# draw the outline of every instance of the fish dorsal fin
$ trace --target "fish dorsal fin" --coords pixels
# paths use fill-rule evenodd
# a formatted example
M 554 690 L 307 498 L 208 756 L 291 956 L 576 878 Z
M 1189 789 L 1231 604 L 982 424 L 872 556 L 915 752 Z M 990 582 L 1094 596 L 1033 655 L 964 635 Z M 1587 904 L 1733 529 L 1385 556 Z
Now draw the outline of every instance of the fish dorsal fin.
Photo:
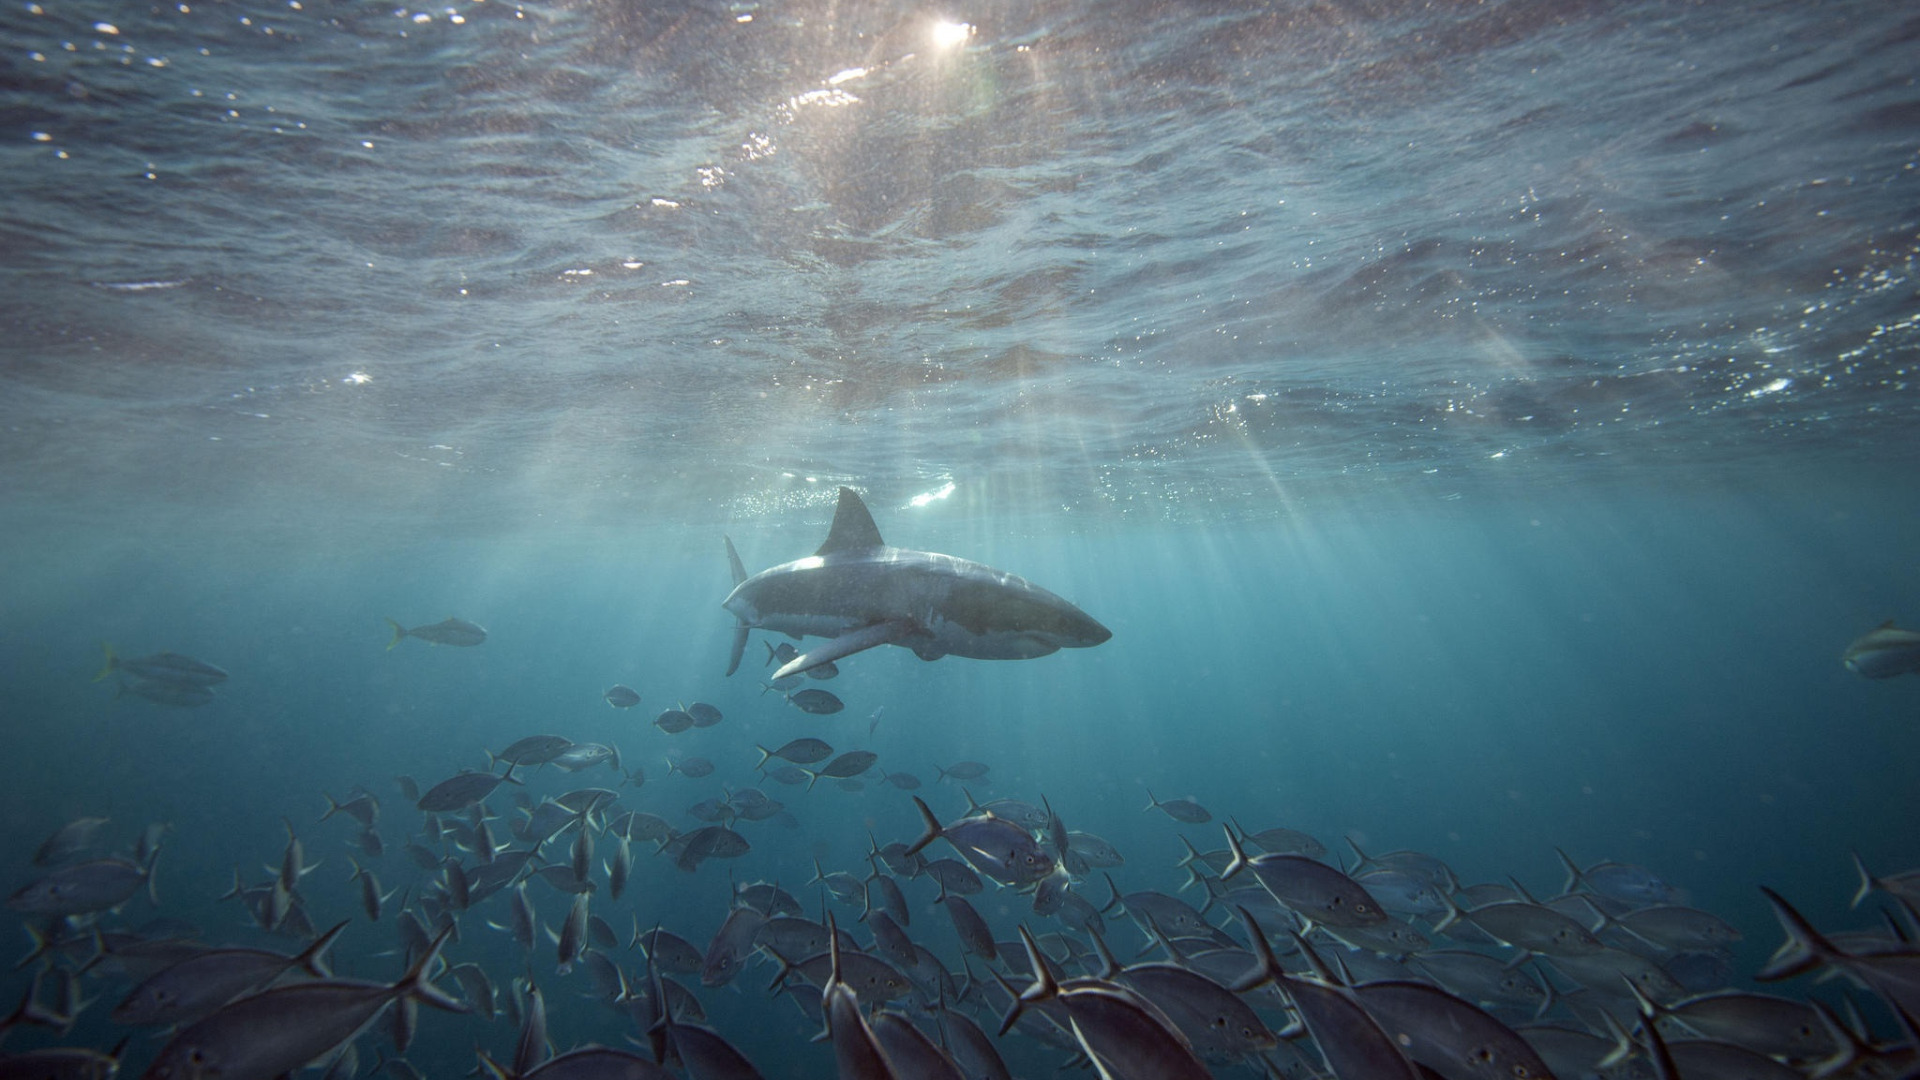
M 824 556 L 838 552 L 862 551 L 885 546 L 871 515 L 859 495 L 849 488 L 839 488 L 839 501 L 829 535 L 815 555 Z

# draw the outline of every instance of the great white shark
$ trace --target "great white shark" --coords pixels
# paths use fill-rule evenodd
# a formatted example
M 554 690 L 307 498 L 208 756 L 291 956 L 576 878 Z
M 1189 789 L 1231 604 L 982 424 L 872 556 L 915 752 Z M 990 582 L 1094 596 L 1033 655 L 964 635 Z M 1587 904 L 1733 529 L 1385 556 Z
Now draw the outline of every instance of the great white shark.
M 732 641 L 727 675 L 736 672 L 752 629 L 829 639 L 782 665 L 773 675 L 776 680 L 881 645 L 900 645 L 927 661 L 950 655 L 979 659 L 1026 659 L 1048 655 L 1060 649 L 1096 646 L 1110 639 L 1112 632 L 1068 601 L 1013 574 L 951 555 L 887 546 L 859 494 L 843 486 L 826 542 L 811 556 L 748 575 L 730 538 L 725 538 L 734 587 L 722 605 L 739 619 Z

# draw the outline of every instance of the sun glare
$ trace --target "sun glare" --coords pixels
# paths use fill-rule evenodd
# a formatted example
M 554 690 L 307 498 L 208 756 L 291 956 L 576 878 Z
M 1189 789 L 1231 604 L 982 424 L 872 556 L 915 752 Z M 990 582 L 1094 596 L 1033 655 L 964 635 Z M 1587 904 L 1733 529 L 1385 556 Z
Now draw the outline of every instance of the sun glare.
M 939 48 L 953 48 L 962 44 L 974 33 L 974 27 L 968 23 L 940 20 L 933 25 L 931 34 L 934 45 Z

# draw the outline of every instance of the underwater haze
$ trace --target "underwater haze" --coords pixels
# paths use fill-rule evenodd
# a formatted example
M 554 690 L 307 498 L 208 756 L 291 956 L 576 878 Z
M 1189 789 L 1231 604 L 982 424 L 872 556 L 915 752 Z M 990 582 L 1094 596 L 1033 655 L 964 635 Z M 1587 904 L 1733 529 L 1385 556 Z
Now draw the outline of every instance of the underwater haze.
M 432 935 L 497 989 L 497 1017 L 423 1009 L 409 1038 L 388 1008 L 350 1043 L 308 1056 L 338 1076 L 464 1076 L 483 1049 L 508 1076 L 538 1076 L 521 1034 L 538 985 L 555 1053 L 594 1043 L 651 1058 L 648 1029 L 710 1028 L 771 1079 L 843 1077 L 808 993 L 774 994 L 779 946 L 750 939 L 717 985 L 633 942 L 656 925 L 705 952 L 752 882 L 771 883 L 878 958 L 883 878 L 899 886 L 922 957 L 886 1010 L 939 1039 L 965 1013 L 992 1035 L 1032 968 L 971 950 L 924 859 L 961 860 L 986 881 L 970 899 L 1003 944 L 1025 925 L 1076 976 L 1095 916 L 1123 963 L 1154 936 L 1142 891 L 1183 899 L 1242 949 L 1249 872 L 1227 840 L 1281 825 L 1318 839 L 1320 863 L 1363 885 L 1405 849 L 1444 865 L 1442 907 L 1391 914 L 1442 948 L 1520 962 L 1549 1001 L 1489 1000 L 1272 896 L 1362 979 L 1427 979 L 1520 1033 L 1546 1026 L 1603 1040 L 1639 1016 L 1616 978 L 1466 924 L 1488 902 L 1574 911 L 1662 1007 L 1738 988 L 1846 1009 L 1842 982 L 1754 981 L 1784 937 L 1763 885 L 1836 936 L 1872 1041 L 1900 1053 L 1899 996 L 1860 972 L 1860 954 L 1906 955 L 1920 888 L 1920 676 L 1862 677 L 1841 656 L 1882 623 L 1920 624 L 1920 17 L 1902 3 L 892 2 L 122 3 L 8 0 L 1 10 L 0 243 L 0 677 L 13 769 L 0 791 L 0 876 L 27 960 L 0 981 L 0 1056 L 85 1046 L 141 1076 L 176 1032 L 108 1016 L 156 964 L 223 945 L 299 953 L 340 920 L 332 973 L 391 985 Z M 1112 631 L 1111 640 L 1017 661 L 918 657 L 905 639 L 771 685 L 784 635 L 758 627 L 731 677 L 728 538 L 750 575 L 820 550 L 844 487 L 860 493 L 887 545 L 966 558 L 1041 586 Z M 1324 1032 L 1279 1038 L 1291 1015 L 1272 990 L 1244 995 L 1273 1033 L 1252 1048 L 1184 1036 L 1215 1077 L 1328 1074 Z M 927 830 L 915 797 L 949 830 L 994 799 L 1055 872 L 1003 882 L 956 842 L 876 855 Z M 1015 1076 L 1044 1077 L 1094 1048 L 1034 1015 L 993 1040 Z M 879 756 L 866 770 L 784 783 L 762 753 L 804 736 Z M 1717 916 L 1739 939 L 1683 943 L 1618 928 L 1652 904 Z M 618 754 L 577 770 L 492 756 L 539 734 Z M 126 888 L 98 901 L 32 899 L 63 865 Z M 464 769 L 512 778 L 439 814 L 417 804 Z M 1635 899 L 1569 874 L 1558 848 L 1581 869 L 1620 863 L 1660 888 Z M 586 787 L 618 796 L 536 837 L 543 805 Z M 1747 1047 L 1804 1076 L 1843 1054 L 1840 1032 L 1807 1052 Z M 690 1078 L 753 1076 L 679 1048 L 661 1067 Z M 612 929 L 566 955 L 577 895 Z M 1102 837 L 1125 861 L 1093 866 L 1052 824 Z M 491 864 L 533 851 L 502 891 L 468 901 Z M 1653 1076 L 1571 1055 L 1549 1076 Z M 52 856 L 41 842 L 82 818 L 108 820 Z M 394 891 L 373 919 L 356 867 Z M 837 872 L 868 880 L 871 902 L 832 893 Z M 427 974 L 472 1006 L 473 975 Z M 536 913 L 531 946 L 514 932 L 516 896 Z M 845 708 L 812 713 L 799 689 L 829 691 Z M 674 732 L 695 701 L 723 719 Z M 1920 638 L 1892 640 L 1920 673 Z

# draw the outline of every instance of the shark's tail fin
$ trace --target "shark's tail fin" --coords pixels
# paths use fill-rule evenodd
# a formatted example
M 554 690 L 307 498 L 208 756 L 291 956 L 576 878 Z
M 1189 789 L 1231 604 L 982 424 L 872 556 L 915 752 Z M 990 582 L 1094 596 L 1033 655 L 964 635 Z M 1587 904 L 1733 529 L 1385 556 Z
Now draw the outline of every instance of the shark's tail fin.
M 750 629 L 743 619 L 735 628 L 731 642 L 729 662 L 726 672 L 727 676 L 734 675 L 741 663 L 748 639 Z M 723 537 L 728 557 L 733 585 L 736 588 L 748 579 L 743 564 L 729 537 Z

